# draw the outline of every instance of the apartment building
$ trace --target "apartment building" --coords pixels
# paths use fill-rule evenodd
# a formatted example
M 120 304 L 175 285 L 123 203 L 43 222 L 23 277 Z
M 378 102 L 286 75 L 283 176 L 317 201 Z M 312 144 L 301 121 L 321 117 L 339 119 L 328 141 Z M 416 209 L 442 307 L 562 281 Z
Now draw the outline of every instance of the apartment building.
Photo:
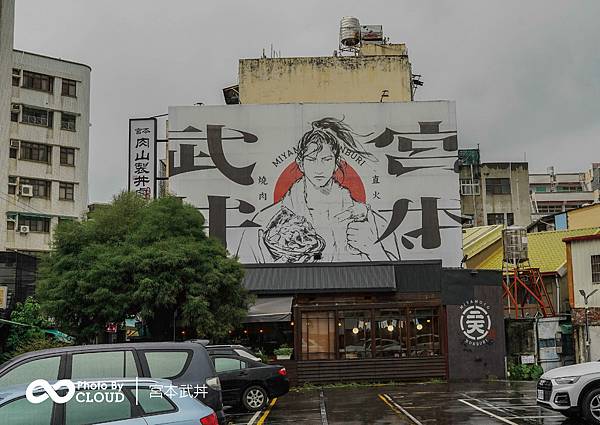
M 86 65 L 18 50 L 12 48 L 12 34 L 14 26 L 14 1 L 2 0 L 2 57 L 10 58 L 8 70 L 3 59 L 1 91 L 3 95 L 0 107 L 0 150 L 0 213 L 2 217 L 0 232 L 0 251 L 15 250 L 32 253 L 49 250 L 54 226 L 61 220 L 79 219 L 85 213 L 88 200 L 88 180 L 90 67 Z
M 571 210 L 594 202 L 596 198 L 592 185 L 594 174 L 594 169 L 589 173 L 584 172 L 566 173 L 555 173 L 554 167 L 549 167 L 546 173 L 533 173 L 529 175 L 529 182 L 531 198 L 532 214 L 533 221 L 547 215 Z
M 591 167 L 585 174 L 585 181 L 589 188 L 593 193 L 594 202 L 600 202 L 600 163 L 592 163 Z
M 515 225 L 526 226 L 531 223 L 531 216 L 528 185 L 529 178 L 528 163 L 524 162 L 481 163 L 479 149 L 466 149 L 459 151 L 460 165 L 460 179 L 461 213 L 467 219 L 466 226 L 480 226 L 501 224 L 506 226 Z
M 8 197 L 6 191 L 8 179 L 7 168 L 7 163 L 9 152 L 9 143 L 10 103 L 11 81 L 11 77 L 13 46 L 14 1 L 0 0 L 0 215 L 0 251 L 4 250 L 7 231 L 5 214 Z

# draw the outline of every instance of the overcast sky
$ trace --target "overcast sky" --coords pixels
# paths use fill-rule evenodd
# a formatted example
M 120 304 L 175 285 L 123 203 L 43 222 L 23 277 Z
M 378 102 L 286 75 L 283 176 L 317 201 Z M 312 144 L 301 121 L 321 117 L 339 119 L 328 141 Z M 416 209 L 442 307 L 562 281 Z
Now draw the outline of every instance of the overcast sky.
M 357 16 L 362 24 L 381 24 L 390 42 L 406 42 L 414 72 L 422 74 L 425 85 L 417 91 L 416 100 L 456 99 L 460 147 L 481 146 L 483 161 L 523 161 L 525 154 L 532 172 L 542 172 L 554 164 L 557 172 L 587 170 L 592 162 L 600 162 L 600 1 L 500 0 L 496 1 L 314 0 L 293 1 L 275 0 L 236 1 L 214 0 L 51 0 L 16 0 L 15 48 L 85 63 L 91 66 L 90 202 L 106 201 L 127 185 L 127 129 L 129 117 L 166 114 L 168 105 L 223 104 L 221 88 L 237 83 L 237 59 L 259 57 L 264 47 L 268 54 L 271 44 L 285 56 L 309 56 L 330 55 L 337 48 L 339 20 L 342 16 Z

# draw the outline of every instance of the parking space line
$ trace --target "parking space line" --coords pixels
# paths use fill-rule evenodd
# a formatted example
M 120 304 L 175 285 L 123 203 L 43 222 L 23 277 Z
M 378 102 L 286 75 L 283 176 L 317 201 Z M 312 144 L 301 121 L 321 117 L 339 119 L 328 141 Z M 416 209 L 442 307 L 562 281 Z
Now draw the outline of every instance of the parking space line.
M 399 413 L 409 418 L 414 424 L 419 425 L 423 425 L 422 423 L 397 403 L 387 394 L 379 394 L 378 397 L 391 408 L 394 413 Z
M 523 400 L 523 397 L 486 397 L 485 399 L 489 401 L 494 401 L 511 400 Z M 465 395 L 467 394 L 462 394 Z M 470 396 L 469 398 L 471 398 Z
M 256 423 L 256 425 L 263 425 L 266 419 L 270 413 L 277 400 L 277 398 L 273 398 L 270 403 L 266 410 L 264 411 Z M 256 415 L 251 418 L 247 425 L 253 425 L 254 423 L 253 421 L 257 415 Z M 262 413 L 260 411 L 256 413 L 258 414 Z
M 253 425 L 254 423 L 262 412 L 263 411 L 257 411 L 250 419 L 246 425 Z
M 486 405 L 487 408 L 496 410 L 503 413 L 508 416 L 509 415 L 515 415 L 510 411 L 513 409 L 512 406 L 502 406 L 504 407 L 497 406 L 486 399 L 481 399 L 475 398 L 465 393 L 459 393 L 468 399 L 475 402 Z
M 497 410 L 512 410 L 529 409 L 535 407 L 541 407 L 536 404 L 526 405 L 519 405 L 501 406 L 497 406 L 488 402 L 488 400 L 471 399 L 469 400 L 477 401 L 488 406 L 485 407 L 490 409 Z
M 465 400 L 461 399 L 457 400 L 471 407 L 489 416 L 501 421 L 502 422 L 512 425 L 518 425 L 518 424 L 500 416 L 481 408 Z
M 542 419 L 557 418 L 561 418 L 566 419 L 566 417 L 561 415 L 546 415 L 542 416 L 513 416 L 506 418 L 509 419 Z
M 328 425 L 327 415 L 326 410 L 324 396 L 323 391 L 321 390 L 319 395 L 320 409 L 321 421 L 322 425 Z

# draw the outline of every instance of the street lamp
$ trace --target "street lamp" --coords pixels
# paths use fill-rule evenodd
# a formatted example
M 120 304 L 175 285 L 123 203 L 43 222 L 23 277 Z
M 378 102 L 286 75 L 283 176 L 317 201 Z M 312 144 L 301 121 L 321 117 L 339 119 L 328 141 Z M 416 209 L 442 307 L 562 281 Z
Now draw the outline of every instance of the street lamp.
M 595 289 L 587 295 L 583 289 L 580 289 L 579 292 L 583 296 L 584 300 L 585 310 L 585 317 L 586 339 L 586 361 L 589 362 L 591 361 L 590 338 L 589 333 L 588 305 L 588 299 L 598 291 L 598 289 Z

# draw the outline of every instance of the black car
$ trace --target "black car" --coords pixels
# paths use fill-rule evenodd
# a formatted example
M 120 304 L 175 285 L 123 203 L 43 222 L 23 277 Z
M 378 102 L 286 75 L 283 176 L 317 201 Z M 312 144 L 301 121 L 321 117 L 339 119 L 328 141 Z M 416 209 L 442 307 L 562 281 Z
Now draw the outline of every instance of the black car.
M 214 364 L 221 383 L 222 390 L 223 404 L 229 406 L 242 407 L 249 411 L 256 411 L 264 408 L 268 403 L 270 399 L 284 395 L 289 391 L 289 382 L 285 368 L 279 365 L 268 365 L 253 359 L 258 359 L 251 351 L 242 346 L 229 345 L 231 346 L 205 346 Z
M 201 344 L 172 342 L 158 342 L 154 343 L 132 343 L 97 345 L 71 346 L 25 353 L 10 360 L 0 366 L 0 388 L 21 384 L 28 384 L 37 379 L 52 381 L 63 379 L 76 379 L 132 377 L 163 378 L 171 380 L 174 386 L 205 386 L 207 395 L 198 394 L 198 400 L 215 410 L 220 424 L 225 424 L 220 382 L 213 364 L 205 348 Z

